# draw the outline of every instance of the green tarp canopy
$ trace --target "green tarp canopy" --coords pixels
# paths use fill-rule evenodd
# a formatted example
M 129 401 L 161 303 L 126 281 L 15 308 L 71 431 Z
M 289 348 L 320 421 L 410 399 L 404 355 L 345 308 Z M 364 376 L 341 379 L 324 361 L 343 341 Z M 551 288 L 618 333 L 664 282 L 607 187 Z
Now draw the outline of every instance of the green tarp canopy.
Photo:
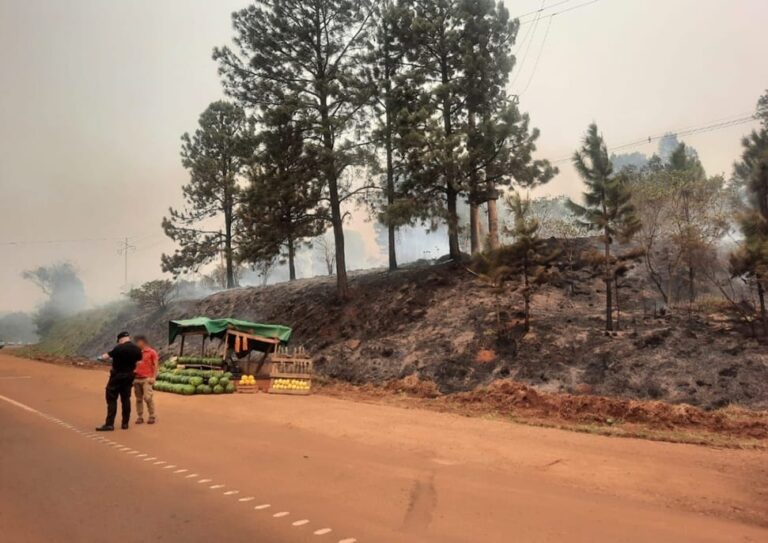
M 281 325 L 263 324 L 229 318 L 213 319 L 205 317 L 197 317 L 190 319 L 169 321 L 169 344 L 173 343 L 178 335 L 189 333 L 204 333 L 209 337 L 223 338 L 226 334 L 227 330 L 231 329 L 271 339 L 275 339 L 286 345 L 292 335 L 292 329 Z

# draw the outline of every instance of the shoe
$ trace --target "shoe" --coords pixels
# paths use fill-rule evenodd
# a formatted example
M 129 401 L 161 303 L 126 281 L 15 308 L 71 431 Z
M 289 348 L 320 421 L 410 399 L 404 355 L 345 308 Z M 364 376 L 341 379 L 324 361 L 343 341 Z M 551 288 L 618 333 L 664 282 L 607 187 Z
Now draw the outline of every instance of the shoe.
M 95 429 L 97 432 L 114 431 L 114 426 L 105 424 Z
M 141 417 L 140 417 L 136 419 L 135 424 L 143 424 L 144 422 L 143 418 Z
M 155 424 L 156 422 L 156 421 L 155 417 L 150 417 L 147 422 L 147 424 Z
M 127 422 L 123 422 L 121 426 L 121 429 L 125 430 L 129 429 L 129 423 Z

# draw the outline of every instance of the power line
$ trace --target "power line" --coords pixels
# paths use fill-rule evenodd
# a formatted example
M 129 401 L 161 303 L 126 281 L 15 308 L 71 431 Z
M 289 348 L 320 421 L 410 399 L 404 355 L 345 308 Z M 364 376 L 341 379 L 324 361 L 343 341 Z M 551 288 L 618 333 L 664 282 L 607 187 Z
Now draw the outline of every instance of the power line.
M 120 238 L 83 238 L 79 239 L 64 239 L 42 240 L 31 240 L 9 241 L 4 241 L 0 242 L 0 245 L 8 245 L 19 246 L 30 245 L 53 244 L 78 243 L 93 242 L 114 241 Z
M 540 13 L 537 13 L 534 23 L 535 23 L 530 32 L 526 33 L 520 45 L 521 48 L 525 47 L 520 60 L 519 64 L 516 65 L 517 71 L 513 76 L 510 86 L 513 86 L 519 78 L 526 60 L 537 29 L 540 18 Z M 539 11 L 543 10 L 546 0 L 542 0 L 541 7 Z M 526 39 L 530 36 L 530 38 L 526 44 Z
M 536 73 L 543 53 L 546 42 L 550 32 L 552 21 L 555 15 L 550 15 L 542 42 L 534 64 L 533 69 L 527 83 L 525 87 L 519 94 L 520 96 L 526 93 L 531 84 Z
M 667 131 L 662 134 L 640 139 L 610 148 L 607 151 L 613 152 L 646 144 L 661 140 L 668 135 L 672 135 L 680 137 L 710 132 L 743 124 L 755 121 L 755 115 L 750 115 L 718 121 L 705 125 L 674 131 Z M 573 158 L 569 156 L 553 161 L 552 164 L 557 164 L 570 161 Z
M 546 10 L 552 9 L 558 6 L 573 1 L 571 0 L 562 0 L 548 6 L 544 7 L 543 6 L 536 10 L 531 11 L 517 16 L 516 19 L 522 19 L 531 15 L 539 14 Z
M 583 7 L 586 7 L 599 1 L 600 0 L 592 0 L 570 7 L 561 10 L 548 15 L 552 17 L 566 13 Z M 527 20 L 520 23 L 521 26 L 534 22 L 536 20 Z M 552 7 L 558 5 L 557 3 L 553 5 L 549 7 Z

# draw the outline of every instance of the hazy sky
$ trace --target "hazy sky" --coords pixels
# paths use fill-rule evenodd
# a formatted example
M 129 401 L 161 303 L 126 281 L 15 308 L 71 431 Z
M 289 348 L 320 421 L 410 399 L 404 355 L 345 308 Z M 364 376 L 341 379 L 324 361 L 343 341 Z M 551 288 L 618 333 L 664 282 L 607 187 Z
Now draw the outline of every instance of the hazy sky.
M 247 4 L 247 0 L 0 0 L 0 305 L 0 310 L 32 309 L 42 298 L 34 286 L 20 279 L 22 270 L 60 260 L 71 260 L 81 272 L 92 304 L 118 297 L 123 281 L 123 258 L 117 254 L 118 240 L 128 235 L 136 249 L 130 256 L 130 282 L 136 283 L 160 276 L 159 255 L 172 249 L 159 224 L 169 205 L 178 205 L 186 174 L 179 162 L 179 136 L 195 127 L 199 113 L 222 93 L 210 50 L 231 40 L 230 12 Z M 768 49 L 768 0 L 603 0 L 552 18 L 546 43 L 541 47 L 549 19 L 521 28 L 533 38 L 519 49 L 523 67 L 512 90 L 525 91 L 520 102 L 542 132 L 539 156 L 556 160 L 572 154 L 588 124 L 597 120 L 610 146 L 751 113 L 758 97 L 768 86 L 768 63 L 762 58 Z M 728 173 L 739 152 L 739 139 L 754 125 L 743 125 L 683 138 L 697 149 L 709 173 Z M 560 175 L 542 193 L 578 195 L 580 182 L 566 163 Z M 370 227 L 358 216 L 352 226 L 362 233 L 366 255 L 355 255 L 367 263 L 379 260 Z M 542 0 L 506 0 L 512 15 L 538 9 Z M 587 0 L 571 0 L 553 11 L 581 4 Z M 644 145 L 631 150 L 652 152 L 655 145 Z M 533 78 L 532 73 L 540 49 L 542 53 Z M 6 242 L 31 242 L 15 246 Z

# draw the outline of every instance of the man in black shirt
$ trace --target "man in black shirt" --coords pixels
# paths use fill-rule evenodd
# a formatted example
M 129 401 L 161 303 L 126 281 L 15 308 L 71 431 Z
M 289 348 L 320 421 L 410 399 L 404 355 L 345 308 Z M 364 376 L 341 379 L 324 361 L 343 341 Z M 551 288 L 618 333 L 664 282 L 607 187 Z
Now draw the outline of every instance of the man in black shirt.
M 101 356 L 103 360 L 112 359 L 112 367 L 106 389 L 107 415 L 104 426 L 96 427 L 96 431 L 113 431 L 117 410 L 117 400 L 120 396 L 122 408 L 122 429 L 128 429 L 131 410 L 130 399 L 136 365 L 142 358 L 142 352 L 132 341 L 128 332 L 121 332 L 117 337 L 117 345 L 108 353 Z

